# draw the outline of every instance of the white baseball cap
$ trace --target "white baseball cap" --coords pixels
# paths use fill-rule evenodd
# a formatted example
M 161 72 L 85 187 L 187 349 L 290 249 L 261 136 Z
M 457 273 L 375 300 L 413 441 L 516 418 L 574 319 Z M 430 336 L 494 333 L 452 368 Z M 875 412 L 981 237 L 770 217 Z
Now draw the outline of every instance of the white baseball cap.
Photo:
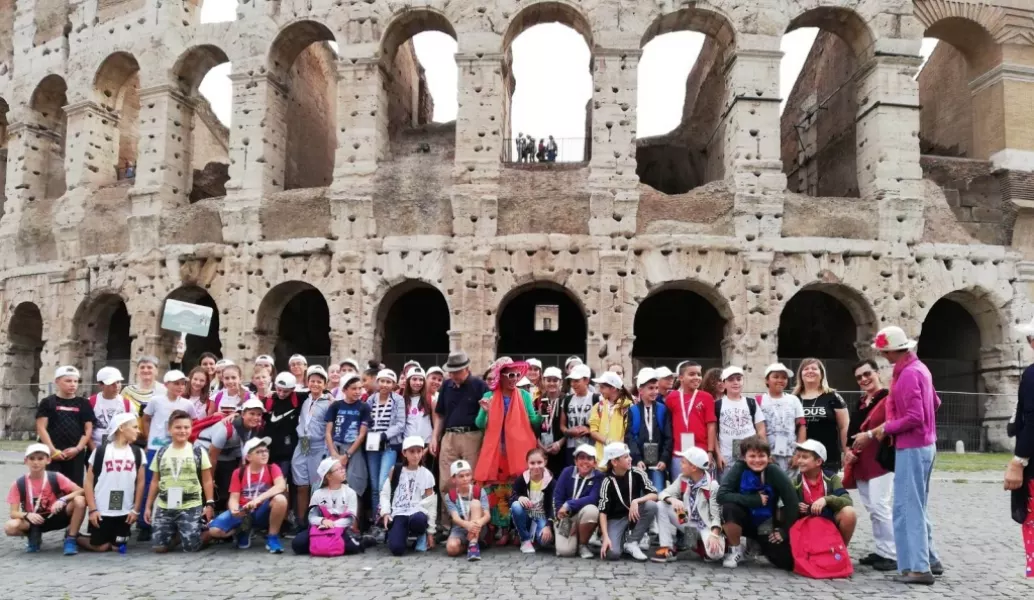
M 782 372 L 786 374 L 788 378 L 792 378 L 794 374 L 793 371 L 780 362 L 775 363 L 771 364 L 765 369 L 764 374 L 765 377 L 774 372 Z
M 543 379 L 548 378 L 564 379 L 563 374 L 561 370 L 557 367 L 549 367 L 544 370 L 542 375 Z
M 426 374 L 424 370 L 418 365 L 410 369 L 407 375 L 407 380 L 413 377 L 417 377 L 426 378 Z
M 623 387 L 622 378 L 612 371 L 603 372 L 598 378 L 593 379 L 594 383 L 604 384 L 619 389 Z
M 627 445 L 622 442 L 613 442 L 606 445 L 603 450 L 603 460 L 604 464 L 608 464 L 612 460 L 630 454 L 630 451 Z
M 404 451 L 410 448 L 417 447 L 423 448 L 425 444 L 424 440 L 421 436 L 415 435 L 406 437 L 403 441 L 402 446 L 402 450 Z
M 116 367 L 102 367 L 97 373 L 97 381 L 105 385 L 111 385 L 115 383 L 125 381 L 121 373 Z
M 576 457 L 582 454 L 587 455 L 591 457 L 595 460 L 597 457 L 596 450 L 594 446 L 590 444 L 581 444 L 574 450 L 573 456 Z
M 813 452 L 819 456 L 824 463 L 827 458 L 827 451 L 823 443 L 813 439 L 809 439 L 796 445 L 796 449 Z
M 450 472 L 451 476 L 455 476 L 465 470 L 472 470 L 470 463 L 466 461 L 461 459 L 453 462 L 450 468 Z
M 575 365 L 567 376 L 567 379 L 571 379 L 575 380 L 589 378 L 591 377 L 591 369 L 586 365 L 579 362 L 579 364 Z
M 674 454 L 687 461 L 700 469 L 705 470 L 709 469 L 710 462 L 707 452 L 697 446 L 694 446 Z
M 327 372 L 323 366 L 319 365 L 313 365 L 308 367 L 306 371 L 306 378 L 314 374 L 319 375 L 326 381 L 330 378 Z
M 224 368 L 230 366 L 234 366 L 235 363 L 232 360 L 223 358 L 217 361 L 214 368 L 219 369 Z
M 389 369 L 383 369 L 378 372 L 376 379 L 378 380 L 383 379 L 388 379 L 394 382 L 397 382 L 397 375 L 393 370 Z
M 516 386 L 518 387 L 522 387 L 531 386 L 532 384 L 530 380 L 529 380 L 526 376 L 521 378 L 521 380 L 517 382 Z
M 188 379 L 187 377 L 182 371 L 178 370 L 169 370 L 163 377 L 163 383 L 169 383 Z
M 265 413 L 265 407 L 264 403 L 260 400 L 256 398 L 251 398 L 242 404 L 239 411 L 243 412 L 252 409 L 258 409 Z
M 542 369 L 542 363 L 539 359 L 535 358 L 526 359 L 526 363 L 531 367 L 535 367 L 540 369 Z
M 340 362 L 343 364 L 347 364 L 353 367 L 356 371 L 360 371 L 359 365 L 356 359 L 352 358 L 348 358 Z
M 725 381 L 732 376 L 737 374 L 742 376 L 745 374 L 742 368 L 734 365 L 725 368 L 722 372 L 720 377 L 721 381 Z
M 338 386 L 342 389 L 347 388 L 352 382 L 357 381 L 361 381 L 361 377 L 356 373 L 348 373 L 342 376 Z
M 45 444 L 39 443 L 33 443 L 28 446 L 25 451 L 24 457 L 27 458 L 33 454 L 37 453 L 41 453 L 49 457 L 51 454 L 50 450 Z
M 636 377 L 636 386 L 640 387 L 652 380 L 660 379 L 659 378 L 655 369 L 648 367 L 643 367 L 638 373 Z
M 673 377 L 674 373 L 669 369 L 665 366 L 660 366 L 655 369 L 655 372 L 657 379 L 663 379 Z
M 433 366 L 426 370 L 426 375 L 429 376 L 433 374 L 438 374 L 444 376 L 445 374 L 441 367 Z
M 575 363 L 580 364 L 584 364 L 581 358 L 577 356 L 571 356 L 564 361 L 565 368 Z
M 284 371 L 278 374 L 275 379 L 275 387 L 294 390 L 297 384 L 296 378 L 292 373 Z
M 250 439 L 244 444 L 243 449 L 244 456 L 248 456 L 252 451 L 260 446 L 268 446 L 272 441 L 270 437 L 264 437 L 260 438 L 254 438 Z
M 80 374 L 78 370 L 74 366 L 67 365 L 61 366 L 56 369 L 54 377 L 55 380 L 59 379 L 63 377 L 70 376 L 80 378 Z
M 275 362 L 273 358 L 268 355 L 260 355 L 255 359 L 254 364 L 257 365 L 263 365 L 274 366 Z
M 322 460 L 317 467 L 317 472 L 320 482 L 319 488 L 323 486 L 326 475 L 331 471 L 335 464 L 339 464 L 337 459 L 329 457 Z
M 296 361 L 300 361 L 306 365 L 308 364 L 307 360 L 304 355 L 299 354 L 295 354 L 290 357 L 288 362 L 289 364 Z
M 108 425 L 108 429 L 107 436 L 109 440 L 113 440 L 116 434 L 121 427 L 123 425 L 129 422 L 135 422 L 137 419 L 136 415 L 130 412 L 121 412 L 114 415 Z

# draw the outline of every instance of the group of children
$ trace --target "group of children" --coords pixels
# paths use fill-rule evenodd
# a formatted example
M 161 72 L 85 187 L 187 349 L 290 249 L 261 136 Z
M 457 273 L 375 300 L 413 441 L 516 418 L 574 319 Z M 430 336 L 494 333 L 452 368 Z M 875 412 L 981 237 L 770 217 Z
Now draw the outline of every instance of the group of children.
M 76 395 L 80 374 L 71 366 L 55 372 L 56 394 L 42 400 L 36 417 L 40 442 L 30 445 L 24 457 L 29 472 L 12 485 L 7 535 L 28 536 L 27 551 L 39 551 L 43 531 L 66 530 L 64 552 L 125 550 L 134 522 L 157 551 L 194 551 L 213 541 L 232 538 L 238 548 L 248 548 L 255 532 L 264 532 L 268 552 L 283 553 L 282 533 L 293 536 L 292 551 L 326 556 L 358 552 L 381 540 L 394 555 L 427 550 L 444 540 L 447 554 L 479 560 L 490 518 L 490 501 L 466 460 L 451 463 L 448 482 L 436 481 L 429 448 L 434 404 L 445 373 L 407 362 L 401 377 L 377 364 L 361 372 L 353 359 L 326 369 L 295 355 L 286 371 L 273 376 L 273 358 L 258 357 L 250 386 L 243 385 L 240 367 L 209 355 L 189 375 L 173 368 L 156 384 L 157 361 L 139 360 L 137 385 L 121 388 L 122 375 L 110 367 L 98 371 L 99 393 L 88 399 Z M 779 363 L 765 369 L 767 394 L 745 397 L 742 368 L 725 368 L 710 389 L 699 365 L 685 361 L 675 373 L 665 368 L 640 370 L 630 392 L 616 367 L 596 377 L 574 357 L 562 370 L 533 361 L 520 386 L 532 392 L 540 421 L 538 446 L 527 453 L 527 470 L 512 482 L 508 511 L 523 553 L 549 546 L 560 556 L 675 560 L 681 547 L 734 568 L 744 558 L 744 538 L 753 539 L 774 565 L 790 569 L 789 529 L 800 515 L 823 515 L 835 523 L 846 545 L 854 531 L 855 515 L 837 474 L 843 443 L 835 445 L 835 462 L 812 429 L 800 396 L 784 392 L 794 373 Z M 821 363 L 805 361 L 798 373 L 798 390 L 830 394 Z M 436 537 L 440 504 L 451 518 L 452 528 Z M 839 402 L 822 420 L 839 428 Z M 84 518 L 89 524 L 89 535 L 78 535 Z M 652 535 L 659 547 L 648 555 Z

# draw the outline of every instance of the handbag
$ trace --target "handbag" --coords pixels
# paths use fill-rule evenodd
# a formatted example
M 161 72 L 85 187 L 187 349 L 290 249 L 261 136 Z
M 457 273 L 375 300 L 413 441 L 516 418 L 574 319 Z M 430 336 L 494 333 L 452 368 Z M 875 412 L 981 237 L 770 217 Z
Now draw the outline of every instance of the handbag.
M 880 444 L 877 450 L 875 459 L 880 466 L 889 472 L 893 472 L 895 468 L 895 461 L 896 451 L 891 440 L 888 436 Z
M 309 550 L 311 556 L 328 557 L 341 556 L 345 554 L 345 541 L 343 535 L 345 533 L 341 528 L 333 527 L 322 529 L 317 526 L 310 526 L 309 533 Z M 321 505 L 320 509 L 325 519 L 331 518 L 331 514 L 326 507 Z

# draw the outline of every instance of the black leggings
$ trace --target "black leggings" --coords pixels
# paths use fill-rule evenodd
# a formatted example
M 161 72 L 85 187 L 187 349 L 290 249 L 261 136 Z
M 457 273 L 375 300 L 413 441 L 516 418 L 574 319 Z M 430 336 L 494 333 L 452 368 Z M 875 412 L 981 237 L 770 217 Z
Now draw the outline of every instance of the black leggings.
M 295 554 L 302 555 L 309 555 L 309 541 L 310 537 L 308 525 L 301 530 L 292 541 L 292 550 Z M 360 553 L 366 551 L 360 540 L 347 528 L 342 528 L 342 533 L 345 543 L 345 555 Z
M 735 524 L 741 527 L 743 537 L 755 540 L 761 547 L 763 554 L 773 565 L 782 570 L 793 571 L 794 561 L 787 531 L 781 531 L 784 540 L 777 544 L 770 542 L 767 536 L 759 536 L 756 528 L 747 509 L 737 504 L 728 503 L 721 506 L 723 522 Z

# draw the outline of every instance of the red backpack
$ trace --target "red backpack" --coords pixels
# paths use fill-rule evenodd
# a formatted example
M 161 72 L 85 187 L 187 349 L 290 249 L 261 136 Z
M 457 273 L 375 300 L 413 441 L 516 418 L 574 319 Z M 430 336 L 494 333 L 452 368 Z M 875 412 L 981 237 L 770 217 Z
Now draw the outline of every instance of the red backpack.
M 219 413 L 207 417 L 195 420 L 192 424 L 189 440 L 192 443 L 196 441 L 201 433 L 206 429 L 224 420 L 226 415 Z M 233 436 L 233 424 L 232 420 L 225 423 L 228 438 Z
M 807 516 L 797 520 L 790 530 L 790 544 L 794 561 L 794 572 L 809 578 L 824 579 L 847 578 L 853 574 L 853 566 L 844 541 L 834 522 L 822 516 Z
M 125 412 L 131 414 L 133 413 L 130 400 L 124 396 L 120 396 L 123 401 Z M 95 409 L 98 399 L 98 394 L 94 394 L 89 397 L 89 402 L 92 409 Z

